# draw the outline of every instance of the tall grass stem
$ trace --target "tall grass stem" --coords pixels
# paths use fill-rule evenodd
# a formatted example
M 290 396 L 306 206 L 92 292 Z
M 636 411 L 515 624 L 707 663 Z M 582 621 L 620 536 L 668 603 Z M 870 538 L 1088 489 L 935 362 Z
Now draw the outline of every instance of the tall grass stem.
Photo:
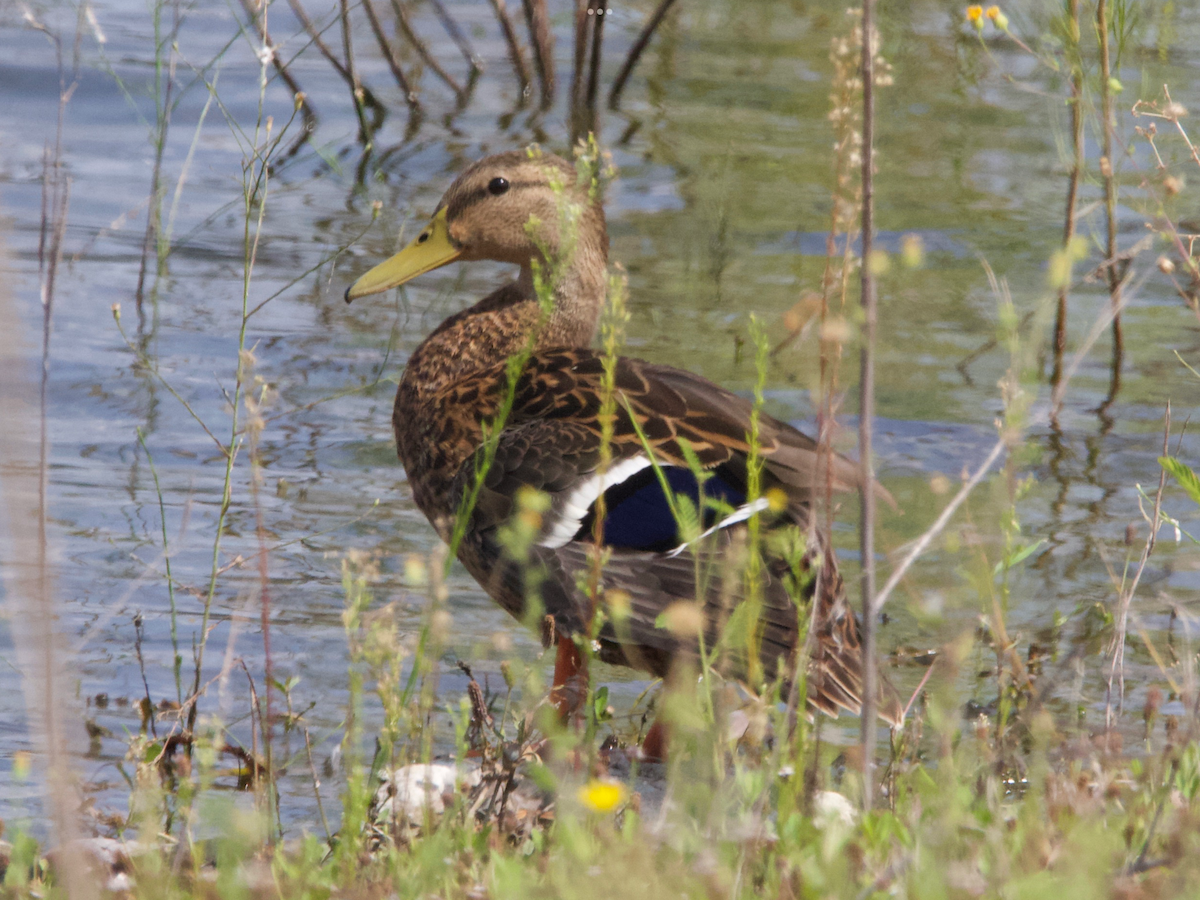
M 861 517 L 860 530 L 862 617 L 862 680 L 861 733 L 863 760 L 863 808 L 870 809 L 874 803 L 874 761 L 876 737 L 876 632 L 874 610 L 875 578 L 874 548 L 876 507 L 873 456 L 873 432 L 875 400 L 875 352 L 877 313 L 877 286 L 873 270 L 874 200 L 874 0 L 862 0 L 862 168 L 861 235 L 862 253 L 861 276 L 861 303 L 864 320 L 860 355 L 859 490 Z

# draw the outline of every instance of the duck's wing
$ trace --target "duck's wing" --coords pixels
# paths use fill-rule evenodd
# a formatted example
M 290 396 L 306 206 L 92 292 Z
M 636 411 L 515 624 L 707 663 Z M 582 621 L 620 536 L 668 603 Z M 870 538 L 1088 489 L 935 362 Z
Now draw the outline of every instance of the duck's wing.
M 828 478 L 835 490 L 852 488 L 859 468 L 838 455 L 819 454 L 816 443 L 787 424 L 760 413 L 755 424 L 752 403 L 689 372 L 626 358 L 617 359 L 612 379 L 612 430 L 607 467 L 603 465 L 604 360 L 594 352 L 574 350 L 535 356 L 514 391 L 513 404 L 478 489 L 464 547 L 469 567 L 506 608 L 520 616 L 533 589 L 562 634 L 584 631 L 592 613 L 585 585 L 594 565 L 598 535 L 606 551 L 599 582 L 610 602 L 601 636 L 602 656 L 664 675 L 675 655 L 694 651 L 696 640 L 663 627 L 662 614 L 678 602 L 699 602 L 706 641 L 716 641 L 726 621 L 745 600 L 745 579 L 729 576 L 745 546 L 745 522 L 759 512 L 769 532 L 789 528 L 805 533 L 807 547 L 797 560 L 770 553 L 762 574 L 758 626 L 762 672 L 768 677 L 793 665 L 803 617 L 809 617 L 809 702 L 815 708 L 834 714 L 839 708 L 857 712 L 861 696 L 861 652 L 858 623 L 848 606 L 832 553 L 822 551 L 809 524 L 809 503 Z M 502 530 L 520 504 L 521 491 L 533 488 L 541 494 L 540 523 L 529 547 L 513 547 L 514 532 Z M 663 482 L 700 512 L 703 538 L 684 545 L 676 517 L 678 501 L 664 494 Z M 755 429 L 763 466 L 761 485 L 777 502 L 749 498 L 750 433 Z M 478 457 L 463 465 L 455 493 L 460 497 L 477 482 Z M 688 461 L 689 454 L 702 473 L 699 480 Z
M 762 490 L 780 487 L 787 499 L 789 518 L 805 526 L 814 492 L 829 486 L 835 491 L 853 490 L 859 482 L 859 466 L 839 455 L 819 452 L 817 443 L 793 427 L 761 413 L 755 418 L 751 402 L 690 372 L 623 357 L 617 359 L 612 378 L 613 425 L 610 469 L 592 484 L 588 481 L 599 475 L 604 389 L 604 359 L 589 350 L 569 350 L 534 356 L 515 389 L 513 402 L 486 486 L 510 497 L 516 485 L 531 485 L 550 494 L 553 499 L 565 499 L 582 486 L 598 487 L 602 480 L 606 491 L 630 478 L 643 482 L 650 480 L 650 449 L 656 462 L 672 469 L 689 469 L 687 448 L 705 471 L 721 477 L 710 489 L 730 496 L 745 489 L 752 431 L 764 466 Z M 502 505 L 494 511 L 502 519 L 512 511 Z

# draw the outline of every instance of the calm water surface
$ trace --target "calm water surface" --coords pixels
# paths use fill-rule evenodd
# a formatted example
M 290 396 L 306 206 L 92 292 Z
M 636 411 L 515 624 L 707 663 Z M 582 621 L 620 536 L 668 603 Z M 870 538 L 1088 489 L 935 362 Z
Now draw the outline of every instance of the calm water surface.
M 162 171 L 171 248 L 159 277 L 151 264 L 140 309 L 136 300 L 153 163 L 156 71 L 153 10 L 136 0 L 98 0 L 80 28 L 78 84 L 64 114 L 63 161 L 72 186 L 49 358 L 50 515 L 60 626 L 74 652 L 72 676 L 82 714 L 110 735 L 72 742 L 102 808 L 124 808 L 119 764 L 142 691 L 133 618 L 144 619 L 143 653 L 152 697 L 176 698 L 157 476 L 162 489 L 183 655 L 197 635 L 225 469 L 216 444 L 129 347 L 139 347 L 196 416 L 227 441 L 244 273 L 243 165 L 260 108 L 257 50 L 227 3 L 202 0 L 179 8 L 172 88 Z M 427 72 L 420 81 L 427 118 L 407 137 L 405 108 L 363 22 L 354 35 L 360 74 L 392 110 L 365 156 L 345 88 L 281 3 L 270 8 L 270 29 L 320 118 L 313 138 L 273 171 L 248 303 L 268 301 L 247 326 L 254 375 L 271 388 L 259 447 L 265 481 L 255 506 L 247 454 L 235 469 L 204 679 L 216 679 L 227 660 L 240 658 L 262 680 L 258 515 L 267 546 L 275 677 L 299 679 L 292 693 L 326 756 L 338 739 L 348 694 L 341 565 L 350 550 L 378 559 L 377 604 L 395 603 L 407 632 L 419 628 L 425 593 L 405 581 L 405 560 L 433 552 L 437 538 L 411 502 L 390 434 L 391 395 L 407 354 L 437 322 L 506 278 L 503 267 L 480 263 L 437 271 L 392 297 L 343 305 L 343 288 L 422 223 L 455 173 L 482 154 L 532 142 L 565 150 L 571 14 L 554 2 L 560 102 L 543 115 L 522 104 L 492 12 L 482 0 L 448 2 L 487 68 L 464 107 Z M 740 345 L 753 314 L 780 340 L 785 312 L 820 281 L 831 196 L 830 39 L 847 28 L 841 3 L 705 1 L 680 3 L 635 71 L 621 112 L 602 115 L 598 132 L 621 171 L 608 199 L 613 256 L 628 269 L 631 291 L 630 351 L 749 392 L 755 373 Z M 886 250 L 917 232 L 928 250 L 921 269 L 894 267 L 881 283 L 879 468 L 904 515 L 885 514 L 878 544 L 891 553 L 919 535 L 947 500 L 931 487 L 981 460 L 993 443 L 1008 350 L 993 346 L 961 369 L 955 365 L 994 338 L 1000 312 L 980 260 L 1007 282 L 1020 316 L 1046 301 L 1046 263 L 1060 239 L 1066 186 L 1064 80 L 1002 40 L 982 51 L 953 3 L 915 2 L 883 26 L 896 83 L 879 97 L 878 220 Z M 1122 390 L 1104 418 L 1093 412 L 1109 388 L 1108 337 L 1102 338 L 1073 381 L 1058 434 L 1035 422 L 1021 472 L 1033 480 L 1019 508 L 1027 538 L 1046 542 L 1016 577 L 1008 622 L 1023 648 L 1060 619 L 1054 702 L 1100 721 L 1105 667 L 1101 641 L 1087 641 L 1089 610 L 1113 604 L 1127 523 L 1140 521 L 1137 487 L 1157 484 L 1162 406 L 1170 398 L 1179 423 L 1196 409 L 1200 387 L 1173 354 L 1200 368 L 1197 320 L 1153 267 L 1158 248 L 1139 256 L 1140 284 L 1128 311 Z M 31 378 L 37 375 L 41 317 L 37 272 L 44 146 L 53 141 L 60 80 L 52 44 L 10 8 L 0 26 L 0 227 L 18 313 Z M 985 485 L 899 591 L 882 634 L 883 648 L 935 646 L 973 626 L 986 608 L 970 576 L 998 560 L 1006 486 L 1001 477 Z M 1142 239 L 1149 201 L 1140 183 L 1154 161 L 1134 137 L 1130 106 L 1169 83 L 1175 100 L 1200 109 L 1200 19 L 1194 4 L 1148 4 L 1123 62 L 1119 128 L 1132 153 L 1120 163 L 1122 247 Z M 453 631 L 441 685 L 452 703 L 462 694 L 456 656 L 497 685 L 499 661 L 512 653 L 535 662 L 539 648 L 456 567 L 449 582 Z M 1165 646 L 1174 609 L 1185 631 L 1200 600 L 1200 552 L 1165 529 L 1134 606 L 1147 639 Z M 32 748 L 9 625 L 22 609 L 11 595 L 0 628 L 0 820 L 39 818 L 38 782 L 12 775 L 14 753 Z M 810 338 L 777 355 L 769 371 L 769 411 L 800 424 L 811 422 L 816 354 Z M 286 821 L 310 828 L 316 816 L 302 743 L 293 738 L 282 790 Z M 653 4 L 640 0 L 615 4 L 604 35 L 606 85 Z M 203 705 L 248 743 L 247 692 L 241 671 L 212 683 Z M 1077 347 L 1108 299 L 1097 283 L 1082 283 L 1072 297 L 1070 347 Z M 465 64 L 425 4 L 413 16 L 438 59 L 465 80 Z M 1131 705 L 1152 685 L 1168 686 L 1140 639 L 1129 641 Z M 75 32 L 74 9 L 49 3 L 31 12 L 62 39 L 69 70 Z M 277 131 L 292 114 L 291 95 L 270 70 L 262 109 Z M 1094 176 L 1082 188 L 1083 226 L 1097 264 L 1101 188 Z M 1008 10 L 1015 30 L 1035 36 L 1049 31 L 1039 3 Z M 849 356 L 842 370 L 847 447 L 851 445 L 858 362 Z M 646 686 L 635 674 L 607 669 L 600 676 L 626 704 Z M 1169 490 L 1165 508 L 1195 532 L 1195 507 Z M 853 509 L 845 510 L 836 535 L 853 570 Z M 988 701 L 988 684 L 964 679 L 962 698 Z M 892 677 L 911 688 L 923 670 L 898 667 Z M 1197 464 L 1197 442 L 1185 436 L 1179 455 Z M 326 26 L 332 11 L 310 2 L 310 13 Z M 163 9 L 164 36 L 177 13 Z

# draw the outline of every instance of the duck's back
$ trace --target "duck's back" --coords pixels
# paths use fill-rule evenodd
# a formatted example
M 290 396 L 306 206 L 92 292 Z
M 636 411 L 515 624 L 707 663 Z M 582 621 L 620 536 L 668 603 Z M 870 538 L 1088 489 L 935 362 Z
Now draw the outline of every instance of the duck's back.
M 825 486 L 824 463 L 832 486 L 845 489 L 857 476 L 856 466 L 837 456 L 821 455 L 814 442 L 786 424 L 754 411 L 751 403 L 691 373 L 628 358 L 613 360 L 611 380 L 606 380 L 606 358 L 593 350 L 566 348 L 535 353 L 510 387 L 508 364 L 494 365 L 423 395 L 419 403 L 400 389 L 395 416 L 398 444 L 419 506 L 447 539 L 466 496 L 474 497 L 458 551 L 460 559 L 490 595 L 514 616 L 525 619 L 536 609 L 552 615 L 560 635 L 586 633 L 597 610 L 603 618 L 598 634 L 601 659 L 665 676 L 675 659 L 695 653 L 701 634 L 710 649 L 721 640 L 729 670 L 766 679 L 793 669 L 801 635 L 814 627 L 810 653 L 810 703 L 828 712 L 858 709 L 861 687 L 858 624 L 848 608 L 833 556 L 820 546 L 808 516 L 813 492 Z M 503 532 L 528 488 L 540 492 L 546 502 L 532 547 L 514 548 Z M 749 518 L 757 518 L 761 564 L 751 563 Z M 502 409 L 508 411 L 489 451 L 479 450 Z M 691 517 L 693 540 L 685 541 L 678 526 Z M 752 487 L 754 458 L 760 460 L 757 491 Z M 604 437 L 605 411 L 612 416 L 611 436 Z

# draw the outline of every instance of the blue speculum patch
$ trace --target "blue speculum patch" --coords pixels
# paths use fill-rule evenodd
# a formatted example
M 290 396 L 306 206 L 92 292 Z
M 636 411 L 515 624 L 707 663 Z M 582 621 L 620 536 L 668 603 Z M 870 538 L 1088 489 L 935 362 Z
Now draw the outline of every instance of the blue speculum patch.
M 621 482 L 610 487 L 604 492 L 605 508 L 603 542 L 609 546 L 656 552 L 664 552 L 676 548 L 680 542 L 677 523 L 662 488 L 658 474 L 649 466 Z M 745 492 L 721 466 L 712 472 L 704 483 L 705 501 L 718 500 L 734 509 L 746 503 Z M 700 487 L 695 475 L 688 469 L 676 466 L 662 466 L 661 470 L 673 494 L 687 496 L 697 507 L 700 502 Z M 592 505 L 573 540 L 590 540 L 593 534 L 596 504 Z M 702 521 L 705 528 L 713 527 L 719 517 L 719 511 L 706 502 Z

